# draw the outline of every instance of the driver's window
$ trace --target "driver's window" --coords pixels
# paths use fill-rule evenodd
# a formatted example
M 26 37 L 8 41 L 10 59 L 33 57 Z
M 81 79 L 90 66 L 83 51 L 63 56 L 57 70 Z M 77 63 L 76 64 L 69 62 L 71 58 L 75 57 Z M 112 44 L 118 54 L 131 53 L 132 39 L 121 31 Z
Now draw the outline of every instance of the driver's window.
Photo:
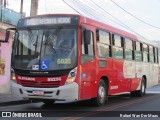
M 85 44 L 84 39 L 84 33 L 82 33 L 82 46 L 81 44 L 82 50 L 82 55 L 84 55 L 93 56 L 94 54 L 94 49 L 93 45 L 94 47 L 93 42 L 93 32 L 91 32 L 91 38 L 90 42 L 91 40 L 90 44 Z
M 84 38 L 85 40 L 84 34 L 84 30 L 82 30 L 82 37 L 81 41 L 82 39 L 81 44 L 81 63 L 83 64 L 87 62 L 92 61 L 94 58 L 94 37 L 92 36 L 94 36 L 93 32 L 89 33 L 91 34 L 90 43 L 88 44 L 89 43 L 85 43 Z

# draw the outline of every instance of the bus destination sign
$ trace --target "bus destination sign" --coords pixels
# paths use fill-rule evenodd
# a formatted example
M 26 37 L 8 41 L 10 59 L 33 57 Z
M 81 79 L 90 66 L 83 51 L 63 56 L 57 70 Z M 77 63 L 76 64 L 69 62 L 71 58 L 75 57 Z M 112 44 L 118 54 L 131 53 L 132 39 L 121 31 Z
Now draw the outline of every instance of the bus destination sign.
M 18 27 L 32 26 L 36 26 L 49 25 L 63 25 L 74 24 L 78 24 L 78 17 L 58 17 L 52 16 L 50 17 L 46 16 L 48 17 L 43 17 L 29 18 L 19 20 L 18 25 Z
M 61 17 L 57 18 L 39 18 L 27 19 L 26 22 L 27 27 L 28 26 L 39 25 L 54 24 L 70 24 L 71 22 L 71 18 L 69 17 Z

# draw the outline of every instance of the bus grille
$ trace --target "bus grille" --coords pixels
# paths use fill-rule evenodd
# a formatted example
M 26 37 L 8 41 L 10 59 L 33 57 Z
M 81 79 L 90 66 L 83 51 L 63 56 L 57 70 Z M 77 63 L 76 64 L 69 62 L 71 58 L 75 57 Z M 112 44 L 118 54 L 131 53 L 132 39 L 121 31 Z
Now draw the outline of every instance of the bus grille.
M 20 84 L 25 87 L 35 87 L 46 88 L 59 87 L 60 85 L 60 81 L 56 81 L 44 82 L 34 81 L 30 81 L 20 80 Z

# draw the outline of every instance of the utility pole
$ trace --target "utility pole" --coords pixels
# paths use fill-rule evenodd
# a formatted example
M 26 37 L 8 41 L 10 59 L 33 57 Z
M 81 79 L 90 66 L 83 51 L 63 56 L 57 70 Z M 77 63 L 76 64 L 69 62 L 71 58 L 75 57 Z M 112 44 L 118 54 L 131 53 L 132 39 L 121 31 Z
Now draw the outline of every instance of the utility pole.
M 38 9 L 38 0 L 31 0 L 31 5 L 30 16 L 34 16 L 37 15 Z
M 3 0 L 0 0 L 0 4 L 2 7 L 3 3 Z
M 4 7 L 6 7 L 7 3 L 7 2 L 8 1 L 4 0 Z
M 21 14 L 23 14 L 23 0 L 21 0 L 20 11 Z

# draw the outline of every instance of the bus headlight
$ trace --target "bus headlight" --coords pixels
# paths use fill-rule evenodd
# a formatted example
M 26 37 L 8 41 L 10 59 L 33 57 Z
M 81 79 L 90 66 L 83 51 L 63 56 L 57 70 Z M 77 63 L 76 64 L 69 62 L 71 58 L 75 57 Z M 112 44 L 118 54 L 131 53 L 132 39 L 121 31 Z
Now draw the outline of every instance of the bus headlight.
M 15 75 L 13 72 L 11 75 L 11 80 L 16 80 Z
M 13 69 L 12 71 L 11 69 L 11 81 L 12 79 L 15 83 L 16 79 L 15 74 Z
M 72 70 L 70 72 L 68 76 L 65 84 L 69 84 L 74 82 L 77 74 L 77 67 Z

